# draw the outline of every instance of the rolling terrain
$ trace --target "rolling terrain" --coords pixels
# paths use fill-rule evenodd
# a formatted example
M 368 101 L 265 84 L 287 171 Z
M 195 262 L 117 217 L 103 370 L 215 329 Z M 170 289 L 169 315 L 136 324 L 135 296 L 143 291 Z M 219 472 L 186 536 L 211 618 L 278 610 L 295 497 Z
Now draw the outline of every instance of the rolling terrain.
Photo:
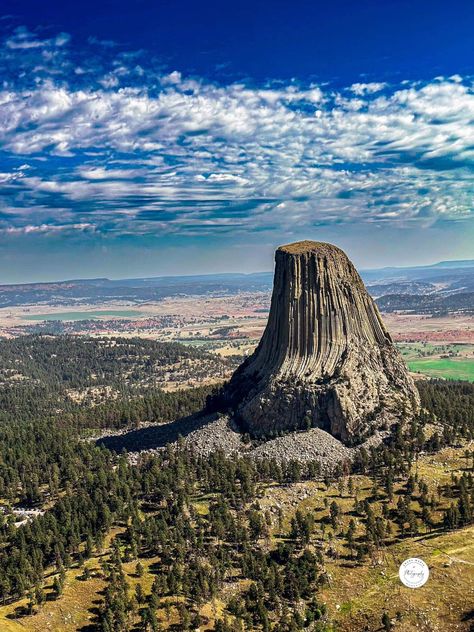
M 63 334 L 108 337 L 146 338 L 163 342 L 180 342 L 205 351 L 216 352 L 223 356 L 248 355 L 253 351 L 265 327 L 270 307 L 271 272 L 246 275 L 233 274 L 115 280 L 98 279 L 36 284 L 0 286 L 0 337 L 16 337 L 28 334 Z M 472 261 L 453 261 L 428 266 L 361 271 L 361 276 L 382 312 L 392 336 L 398 343 L 457 344 L 474 344 L 473 290 L 474 268 Z M 446 363 L 435 357 L 410 366 L 415 371 L 438 377 L 469 379 L 472 372 L 472 354 L 463 354 L 465 358 L 450 358 Z M 412 363 L 419 359 L 409 358 Z
M 256 630 L 378 630 L 385 612 L 397 631 L 468 631 L 473 623 L 469 601 L 474 595 L 474 551 L 472 547 L 472 515 L 467 494 L 472 495 L 474 386 L 464 383 L 418 383 L 425 413 L 412 425 L 401 424 L 390 443 L 360 455 L 355 464 L 322 476 L 317 462 L 302 466 L 291 461 L 280 467 L 267 460 L 227 459 L 218 452 L 195 460 L 178 441 L 178 447 L 129 462 L 127 458 L 83 440 L 99 427 L 114 431 L 117 419 L 101 415 L 102 405 L 92 399 L 71 403 L 70 389 L 84 389 L 101 383 L 108 410 L 129 410 L 118 425 L 143 421 L 146 409 L 137 404 L 146 402 L 154 424 L 203 407 L 204 387 L 187 389 L 147 399 L 149 379 L 162 380 L 161 369 L 192 360 L 206 362 L 208 355 L 192 348 L 141 341 L 77 338 L 26 337 L 2 342 L 2 414 L 0 418 L 0 495 L 1 501 L 0 628 L 6 631 L 105 632 L 109 621 L 123 630 Z M 397 565 L 409 555 L 420 555 L 431 567 L 431 579 L 414 594 L 397 582 Z M 55 391 L 54 407 L 28 397 L 30 387 L 46 396 Z
M 398 346 L 410 370 L 416 373 L 435 378 L 442 378 L 446 379 L 474 381 L 474 346 L 469 344 L 435 344 L 423 342 L 425 343 L 398 343 Z
M 60 306 L 73 304 L 77 307 L 105 304 L 112 301 L 140 305 L 155 301 L 182 296 L 228 296 L 244 293 L 269 292 L 272 286 L 272 272 L 263 272 L 250 274 L 219 274 L 110 280 L 105 278 L 87 279 L 12 285 L 0 285 L 0 308 L 34 305 Z M 474 260 L 441 262 L 430 266 L 382 268 L 383 269 L 361 271 L 361 275 L 373 296 L 379 301 L 382 309 L 385 305 L 391 309 L 422 309 L 428 313 L 434 310 L 447 312 L 472 309 L 472 293 L 474 289 Z M 61 320 L 69 320 L 67 312 Z
M 64 287 L 64 303 L 49 304 L 46 289 L 45 303 L 5 307 L 0 318 L 5 336 L 0 345 L 0 630 L 15 631 L 93 632 L 175 630 L 326 632 L 389 629 L 402 632 L 469 632 L 474 624 L 473 469 L 474 444 L 473 325 L 470 313 L 389 313 L 385 318 L 403 358 L 416 380 L 423 410 L 412 422 L 401 420 L 381 445 L 358 450 L 354 463 L 342 460 L 331 472 L 316 461 L 228 458 L 217 450 L 203 457 L 190 455 L 186 437 L 199 412 L 241 361 L 253 351 L 268 319 L 269 293 L 261 277 L 252 291 L 239 279 L 202 280 L 202 294 L 185 295 L 160 285 L 169 295 L 148 302 L 88 300 L 72 305 Z M 390 270 L 374 281 L 373 296 L 384 288 L 406 297 L 416 288 L 421 302 L 428 297 L 463 299 L 465 279 L 456 273 L 446 293 L 424 270 L 402 280 L 399 271 Z M 131 430 L 144 437 L 178 419 L 174 447 L 122 455 L 123 433 Z M 411 591 L 398 583 L 397 565 L 409 556 L 420 556 L 430 565 L 430 580 L 421 590 Z M 435 266 L 434 274 L 450 275 L 450 265 Z M 258 450 L 258 439 L 242 438 Z M 96 445 L 92 438 L 114 435 Z M 291 434 L 274 440 L 290 441 Z

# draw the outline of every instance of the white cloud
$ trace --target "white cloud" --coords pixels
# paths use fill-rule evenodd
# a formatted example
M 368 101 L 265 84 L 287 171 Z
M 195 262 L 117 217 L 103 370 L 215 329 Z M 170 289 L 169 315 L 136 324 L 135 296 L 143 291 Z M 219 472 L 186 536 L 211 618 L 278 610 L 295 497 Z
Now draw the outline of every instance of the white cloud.
M 24 226 L 0 228 L 0 233 L 11 235 L 45 234 L 52 234 L 73 231 L 79 231 L 83 232 L 89 230 L 94 230 L 95 226 L 93 224 L 81 223 L 76 224 L 69 224 L 65 225 L 49 224 L 34 225 L 30 224 Z
M 359 96 L 363 96 L 368 94 L 372 94 L 380 91 L 387 87 L 388 84 L 383 82 L 370 82 L 368 83 L 355 83 L 350 86 L 350 90 L 355 94 Z
M 99 80 L 100 86 L 101 85 L 105 88 L 113 88 L 118 86 L 119 84 L 119 80 L 117 76 L 113 74 L 108 74 L 101 79 Z
M 351 99 L 337 95 L 330 104 L 316 110 L 301 109 L 298 104 L 312 98 L 313 89 L 296 91 L 254 90 L 236 85 L 224 87 L 204 84 L 196 94 L 189 94 L 173 85 L 153 98 L 144 89 L 124 88 L 113 91 L 70 90 L 46 83 L 34 91 L 0 91 L 0 135 L 5 148 L 15 153 L 26 155 L 41 151 L 74 151 L 91 148 L 131 151 L 158 152 L 165 148 L 181 153 L 220 150 L 221 140 L 229 144 L 229 160 L 238 144 L 242 152 L 264 158 L 274 150 L 283 150 L 282 160 L 294 160 L 300 154 L 326 164 L 339 160 L 365 161 L 395 152 L 416 154 L 418 159 L 446 156 L 455 163 L 471 158 L 474 130 L 471 122 L 474 115 L 474 95 L 471 89 L 462 84 L 447 81 L 427 85 L 418 89 L 412 87 L 398 90 L 387 96 Z M 182 136 L 189 136 L 186 150 L 176 145 Z M 329 95 L 317 98 L 329 102 Z
M 93 180 L 103 180 L 128 179 L 138 177 L 142 175 L 142 171 L 138 169 L 113 169 L 101 167 L 80 167 L 78 170 L 79 175 L 84 179 Z
M 169 84 L 170 85 L 175 85 L 180 83 L 182 79 L 182 76 L 180 72 L 175 70 L 162 78 L 162 81 L 163 85 Z
M 243 231 L 268 226 L 326 222 L 430 222 L 438 218 L 457 219 L 471 217 L 474 155 L 474 86 L 457 75 L 424 83 L 405 82 L 393 87 L 381 82 L 354 83 L 346 90 L 335 91 L 328 86 L 277 83 L 253 87 L 243 84 L 218 85 L 201 79 L 183 77 L 179 71 L 160 73 L 137 64 L 136 55 L 117 55 L 107 71 L 90 66 L 88 59 L 72 66 L 69 81 L 57 79 L 53 72 L 27 87 L 8 85 L 0 90 L 0 143 L 3 151 L 30 166 L 28 172 L 2 169 L 10 204 L 17 204 L 19 209 L 49 204 L 56 199 L 84 224 L 92 215 L 109 228 L 133 221 L 134 230 L 177 230 L 239 226 Z M 5 45 L 32 46 L 38 41 L 31 33 L 20 29 Z M 63 35 L 47 40 L 47 48 L 63 48 L 69 39 Z M 61 57 L 50 61 L 55 73 L 68 61 Z M 71 84 L 71 77 L 79 77 L 79 85 Z M 101 48 L 113 51 L 114 47 L 101 44 Z M 48 222 L 30 222 L 39 227 Z
M 70 35 L 66 33 L 60 33 L 55 37 L 51 39 L 46 39 L 38 38 L 25 27 L 21 26 L 16 28 L 14 34 L 10 37 L 6 39 L 5 44 L 6 48 L 13 50 L 23 50 L 39 48 L 44 48 L 54 46 L 60 47 L 64 46 L 70 42 Z

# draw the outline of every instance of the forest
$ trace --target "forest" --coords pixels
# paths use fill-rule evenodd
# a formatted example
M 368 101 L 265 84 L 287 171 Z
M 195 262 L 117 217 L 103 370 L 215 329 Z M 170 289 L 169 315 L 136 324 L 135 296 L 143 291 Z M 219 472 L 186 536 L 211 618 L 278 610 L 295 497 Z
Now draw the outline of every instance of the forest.
M 139 391 L 125 383 L 111 402 L 96 405 L 71 403 L 63 391 L 65 381 L 79 387 L 89 383 L 91 373 L 100 374 L 104 384 L 118 385 L 113 362 L 127 366 L 138 349 L 134 342 L 120 351 L 120 360 L 114 358 L 116 347 L 104 350 L 81 340 L 12 340 L 2 359 L 2 375 L 15 368 L 26 378 L 17 386 L 4 377 L 1 394 L 0 439 L 0 598 L 10 617 L 25 622 L 61 598 L 72 572 L 85 584 L 101 579 L 103 590 L 86 629 L 100 632 L 211 629 L 222 632 L 253 630 L 284 632 L 303 630 L 328 631 L 335 629 L 323 594 L 332 581 L 328 566 L 338 560 L 352 570 L 365 566 L 382 550 L 422 533 L 447 533 L 474 523 L 474 449 L 462 449 L 462 469 L 437 485 L 423 475 L 419 460 L 450 446 L 467 446 L 474 437 L 474 384 L 458 382 L 418 381 L 423 410 L 415 421 L 398 424 L 388 440 L 377 448 L 359 451 L 357 459 L 323 476 L 317 462 L 304 466 L 291 461 L 284 465 L 272 461 L 228 458 L 218 452 L 205 459 L 193 455 L 181 442 L 153 455 L 144 454 L 135 465 L 123 454 L 116 454 L 85 439 L 92 429 L 133 424 L 140 420 L 161 421 L 200 410 L 208 392 L 205 388 L 181 390 L 172 393 Z M 264 506 L 265 497 L 274 490 L 286 491 L 303 484 L 316 486 L 320 494 L 317 506 L 288 514 L 284 506 L 273 512 Z M 53 369 L 41 354 L 46 345 L 48 354 L 64 355 L 64 366 Z M 392 630 L 392 619 L 406 615 L 392 610 L 384 613 L 379 625 Z M 188 350 L 175 345 L 162 349 L 167 358 L 184 355 Z M 37 509 L 34 517 L 18 522 L 15 509 Z

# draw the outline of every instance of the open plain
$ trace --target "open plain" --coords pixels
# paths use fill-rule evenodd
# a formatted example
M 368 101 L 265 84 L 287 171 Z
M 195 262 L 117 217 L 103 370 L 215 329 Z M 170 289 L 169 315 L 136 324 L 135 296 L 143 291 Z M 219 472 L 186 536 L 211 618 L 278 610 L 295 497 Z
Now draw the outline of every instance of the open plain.
M 265 328 L 270 302 L 270 292 L 243 292 L 227 296 L 204 295 L 171 297 L 143 304 L 120 301 L 77 306 L 73 303 L 56 307 L 44 305 L 14 306 L 0 309 L 0 336 L 11 337 L 28 333 L 68 333 L 80 335 L 138 337 L 165 342 L 180 342 L 202 348 L 224 356 L 235 355 L 246 356 L 253 351 Z M 474 316 L 454 314 L 439 316 L 410 314 L 384 313 L 383 318 L 394 340 L 403 351 L 410 369 L 414 372 L 436 377 L 473 380 L 474 366 Z

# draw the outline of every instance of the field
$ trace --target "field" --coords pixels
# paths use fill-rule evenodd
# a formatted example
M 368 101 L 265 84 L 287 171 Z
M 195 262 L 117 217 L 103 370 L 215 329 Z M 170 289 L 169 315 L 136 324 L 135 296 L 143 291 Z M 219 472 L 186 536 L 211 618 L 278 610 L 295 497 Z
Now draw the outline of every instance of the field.
M 415 373 L 419 373 L 430 377 L 448 379 L 474 381 L 474 345 L 466 344 L 450 344 L 438 345 L 430 343 L 399 343 L 398 346 L 410 370 Z
M 12 307 L 0 309 L 0 335 L 10 337 L 30 332 L 61 333 L 100 336 L 115 336 L 148 338 L 164 342 L 178 342 L 225 356 L 238 355 L 244 357 L 252 353 L 262 334 L 267 321 L 270 293 L 260 292 L 243 292 L 227 296 L 179 296 L 139 305 L 129 301 L 113 301 L 96 305 L 82 305 L 80 310 L 73 303 L 62 308 L 39 305 Z M 474 380 L 474 317 L 465 315 L 461 316 L 431 317 L 414 315 L 384 314 L 383 318 L 393 338 L 397 342 L 411 371 L 425 376 L 448 379 Z
M 474 528 L 468 527 L 460 531 L 444 535 L 422 536 L 389 548 L 372 566 L 365 566 L 349 571 L 335 565 L 332 569 L 334 585 L 325 592 L 326 599 L 331 600 L 336 612 L 335 617 L 339 624 L 339 629 L 348 632 L 365 629 L 376 630 L 375 623 L 382 612 L 387 611 L 395 624 L 394 630 L 402 631 L 423 630 L 427 632 L 444 632 L 450 630 L 469 630 L 469 611 L 465 607 L 474 600 Z M 410 557 L 421 557 L 430 567 L 430 577 L 427 584 L 418 590 L 412 590 L 401 585 L 398 575 L 398 568 L 401 562 Z M 466 622 L 464 626 L 458 623 L 460 613 Z
M 23 319 L 27 321 L 75 321 L 89 319 L 95 319 L 104 317 L 123 318 L 130 318 L 143 315 L 139 310 L 89 310 L 87 311 L 53 312 L 35 314 L 31 315 L 24 315 Z
M 448 632 L 452 630 L 471 630 L 474 613 L 468 605 L 474 603 L 474 527 L 448 533 L 428 533 L 399 540 L 379 551 L 368 563 L 357 565 L 347 560 L 347 554 L 338 537 L 332 540 L 336 559 L 327 563 L 331 580 L 322 593 L 339 631 L 380 630 L 380 614 L 387 611 L 396 624 L 394 629 L 401 632 L 416 630 L 428 632 Z M 282 492 L 278 487 L 270 490 L 265 504 L 270 507 L 276 504 L 285 508 L 287 527 L 294 511 L 299 508 L 311 509 L 320 520 L 325 514 L 325 497 L 329 503 L 335 499 L 343 511 L 344 532 L 352 515 L 353 497 L 347 492 L 340 493 L 335 486 L 327 488 L 309 483 L 302 483 Z M 418 476 L 426 481 L 431 491 L 448 481 L 452 474 L 460 472 L 465 467 L 464 449 L 447 448 L 434 455 L 427 455 L 421 458 L 417 466 Z M 421 557 L 430 567 L 430 578 L 425 586 L 417 590 L 408 589 L 401 584 L 398 577 L 399 564 L 409 557 Z M 369 497 L 371 492 L 370 480 L 356 475 L 354 486 L 361 497 Z M 460 613 L 464 613 L 465 626 L 459 623 Z
M 474 381 L 474 361 L 472 360 L 438 359 L 425 359 L 408 362 L 408 365 L 411 371 L 437 378 Z

